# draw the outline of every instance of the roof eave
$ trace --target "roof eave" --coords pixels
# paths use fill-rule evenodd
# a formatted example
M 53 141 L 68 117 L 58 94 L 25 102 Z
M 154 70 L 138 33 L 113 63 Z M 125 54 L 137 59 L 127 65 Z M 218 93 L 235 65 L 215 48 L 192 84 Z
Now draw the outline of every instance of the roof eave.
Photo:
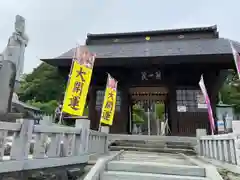
M 115 33 L 97 34 L 90 34 L 92 33 L 87 34 L 87 38 L 100 38 L 107 37 L 124 36 L 131 36 L 148 35 L 166 34 L 179 33 L 185 33 L 202 32 L 209 32 L 209 31 L 213 32 L 217 32 L 217 25 L 212 25 L 214 26 L 200 27 L 191 28 L 173 29 L 159 30 L 151 31 L 147 31 L 131 32 Z

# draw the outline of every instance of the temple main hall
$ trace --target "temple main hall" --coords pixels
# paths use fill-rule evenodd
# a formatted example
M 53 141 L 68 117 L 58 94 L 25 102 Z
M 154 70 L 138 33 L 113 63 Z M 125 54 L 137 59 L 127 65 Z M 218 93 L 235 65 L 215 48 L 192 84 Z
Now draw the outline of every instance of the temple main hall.
M 230 42 L 231 41 L 237 51 L 240 52 L 240 43 L 221 37 L 216 26 L 206 27 L 152 31 L 103 34 L 89 34 L 87 35 L 85 44 L 91 52 L 96 53 L 96 57 L 91 84 L 89 90 L 88 99 L 89 117 L 92 129 L 98 129 L 100 117 L 107 77 L 107 73 L 110 73 L 114 78 L 118 80 L 118 88 L 116 109 L 113 126 L 109 129 L 111 133 L 128 134 L 132 134 L 133 124 L 132 109 L 134 104 L 138 103 L 148 108 L 151 103 L 164 103 L 165 107 L 165 115 L 168 120 L 170 132 L 166 135 L 191 136 L 195 136 L 197 128 L 204 128 L 210 131 L 207 110 L 207 108 L 201 100 L 202 94 L 198 85 L 201 75 L 203 75 L 205 83 L 213 109 L 213 113 L 216 118 L 215 106 L 218 100 L 218 92 L 227 76 L 228 69 L 235 69 Z M 71 66 L 74 49 L 74 47 L 57 57 L 49 59 L 41 59 L 45 62 L 58 68 L 61 75 L 67 78 Z

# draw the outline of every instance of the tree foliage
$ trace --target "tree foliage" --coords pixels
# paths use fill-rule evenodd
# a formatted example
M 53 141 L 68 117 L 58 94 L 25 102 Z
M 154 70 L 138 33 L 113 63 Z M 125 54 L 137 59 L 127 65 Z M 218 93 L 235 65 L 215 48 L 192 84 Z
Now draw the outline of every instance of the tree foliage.
M 221 101 L 225 104 L 234 105 L 235 112 L 240 113 L 240 80 L 239 82 L 238 77 L 236 71 L 230 69 L 229 74 L 220 91 L 220 93 Z
M 139 105 L 135 104 L 133 107 L 133 112 L 132 116 L 133 120 L 133 123 L 138 124 L 143 124 L 147 119 L 146 115 L 143 108 L 142 109 Z
M 58 102 L 56 100 L 52 100 L 48 102 L 41 102 L 37 101 L 39 102 L 31 101 L 27 101 L 27 103 L 32 105 L 32 106 L 40 108 L 44 113 L 49 115 L 53 114 L 55 110 L 58 105 Z
M 19 92 L 18 91 L 19 98 L 21 101 L 26 102 L 34 106 L 38 107 L 46 113 L 52 113 L 56 107 L 57 106 L 57 102 L 63 97 L 65 88 L 66 82 L 65 78 L 61 75 L 60 74 L 57 68 L 49 65 L 45 63 L 43 63 L 34 69 L 32 73 L 24 75 L 23 78 Z
M 163 120 L 163 116 L 165 111 L 165 105 L 162 103 L 157 103 L 155 108 L 156 112 L 156 118 L 160 120 Z
M 142 124 L 147 121 L 147 117 L 145 112 L 143 108 L 136 104 L 133 107 L 133 115 L 132 113 L 133 122 L 136 124 Z M 157 103 L 156 105 L 155 103 L 156 118 L 159 120 L 163 120 L 163 116 L 165 111 L 165 107 L 164 104 Z

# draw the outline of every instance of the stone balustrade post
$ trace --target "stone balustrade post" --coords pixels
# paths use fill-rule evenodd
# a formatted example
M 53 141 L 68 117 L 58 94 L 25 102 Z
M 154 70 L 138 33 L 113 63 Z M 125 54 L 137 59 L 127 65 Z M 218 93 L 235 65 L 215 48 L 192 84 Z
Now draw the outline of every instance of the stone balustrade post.
M 234 141 L 235 145 L 236 160 L 236 164 L 240 166 L 240 135 L 235 135 Z
M 198 154 L 198 155 L 202 156 L 203 154 L 203 152 L 202 147 L 200 143 L 201 143 L 199 139 L 200 139 L 201 136 L 206 136 L 207 134 L 207 133 L 206 129 L 196 129 L 197 144 L 197 147 L 196 145 L 195 150 Z
M 196 129 L 196 137 L 199 138 L 202 136 L 206 136 L 207 134 L 207 133 L 206 129 Z
M 110 127 L 108 126 L 101 126 L 100 128 L 100 132 L 106 133 L 107 135 L 105 141 L 105 153 L 109 153 L 109 146 L 108 148 L 109 144 L 108 136 L 110 129 Z
M 80 128 L 81 128 L 81 133 L 80 148 L 80 152 L 84 154 L 88 153 L 89 148 L 88 148 L 90 129 L 90 121 L 87 116 L 83 116 L 81 117 L 77 117 L 75 123 L 75 127 Z
M 23 122 L 22 123 L 20 132 L 18 132 L 14 133 L 14 137 L 12 146 L 10 156 L 12 161 L 13 160 L 24 160 L 28 159 L 29 152 L 30 148 L 30 142 L 32 139 L 33 129 L 34 125 L 34 121 L 29 119 L 25 119 L 21 121 Z

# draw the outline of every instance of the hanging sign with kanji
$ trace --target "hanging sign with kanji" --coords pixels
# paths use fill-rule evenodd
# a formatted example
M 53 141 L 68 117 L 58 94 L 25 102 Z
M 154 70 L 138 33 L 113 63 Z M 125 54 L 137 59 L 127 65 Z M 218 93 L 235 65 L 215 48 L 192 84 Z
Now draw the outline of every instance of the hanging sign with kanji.
M 117 88 L 117 81 L 108 74 L 107 84 L 105 92 L 104 100 L 102 108 L 100 123 L 101 123 L 112 126 L 111 125 L 113 124 L 113 120 L 115 111 L 116 104 Z
M 86 100 L 90 83 L 95 59 L 95 55 L 91 54 L 86 47 L 77 47 L 76 50 L 73 60 L 67 88 L 65 94 L 65 96 L 63 106 L 63 112 L 73 115 L 80 116 L 82 116 L 85 108 Z

